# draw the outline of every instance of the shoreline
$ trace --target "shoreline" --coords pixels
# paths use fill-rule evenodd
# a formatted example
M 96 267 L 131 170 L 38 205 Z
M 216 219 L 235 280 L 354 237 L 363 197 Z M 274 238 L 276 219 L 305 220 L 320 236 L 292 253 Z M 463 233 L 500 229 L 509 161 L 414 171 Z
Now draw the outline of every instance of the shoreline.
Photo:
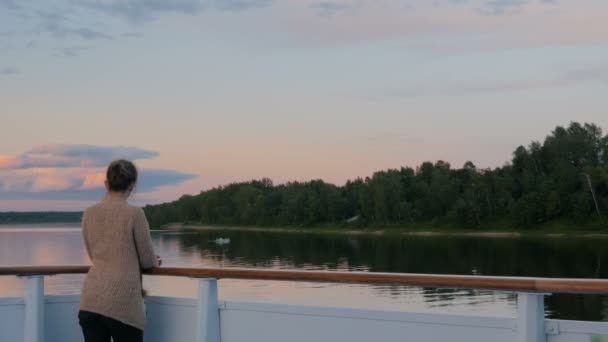
M 81 223 L 80 221 L 68 221 L 66 222 L 35 222 L 29 223 L 25 222 L 17 223 L 0 223 L 0 229 L 9 227 L 17 227 L 24 226 L 35 227 L 50 228 L 57 227 L 73 226 L 80 227 Z
M 411 236 L 430 237 L 435 236 L 476 237 L 499 238 L 517 238 L 533 236 L 552 238 L 579 237 L 582 238 L 608 238 L 608 233 L 588 232 L 576 232 L 572 233 L 560 232 L 527 232 L 505 231 L 482 231 L 478 232 L 470 231 L 453 231 L 431 230 L 404 231 L 398 228 L 394 229 L 389 228 L 383 229 L 343 229 L 315 228 L 261 227 L 224 226 L 208 225 L 199 225 L 174 223 L 161 226 L 160 229 L 170 231 L 239 231 L 281 233 L 329 234 L 352 235 L 394 235 Z

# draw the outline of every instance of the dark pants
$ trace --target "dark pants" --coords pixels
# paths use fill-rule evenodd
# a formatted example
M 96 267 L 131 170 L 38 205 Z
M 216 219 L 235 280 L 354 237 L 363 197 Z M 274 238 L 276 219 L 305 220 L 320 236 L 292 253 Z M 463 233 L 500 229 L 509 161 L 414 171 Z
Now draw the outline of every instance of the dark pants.
M 105 316 L 99 314 L 80 310 L 78 316 L 83 333 L 86 342 L 111 342 L 110 338 L 112 338 L 114 342 L 143 342 L 143 331 L 134 327 Z

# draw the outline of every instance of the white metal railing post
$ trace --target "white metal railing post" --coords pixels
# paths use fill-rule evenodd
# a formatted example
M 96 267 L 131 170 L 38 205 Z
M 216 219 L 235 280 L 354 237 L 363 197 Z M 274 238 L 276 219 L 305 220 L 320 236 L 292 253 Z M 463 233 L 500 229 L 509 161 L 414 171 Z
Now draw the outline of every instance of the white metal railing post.
M 518 342 L 547 342 L 545 327 L 544 306 L 544 294 L 528 293 L 519 293 L 517 301 L 517 309 L 518 314 L 517 319 L 517 328 Z
M 218 300 L 217 279 L 199 279 L 197 316 L 197 342 L 220 342 L 220 330 L 219 311 Z
M 44 276 L 39 275 L 37 276 L 28 276 L 24 277 L 25 281 L 25 310 L 24 333 L 24 342 L 44 342 Z

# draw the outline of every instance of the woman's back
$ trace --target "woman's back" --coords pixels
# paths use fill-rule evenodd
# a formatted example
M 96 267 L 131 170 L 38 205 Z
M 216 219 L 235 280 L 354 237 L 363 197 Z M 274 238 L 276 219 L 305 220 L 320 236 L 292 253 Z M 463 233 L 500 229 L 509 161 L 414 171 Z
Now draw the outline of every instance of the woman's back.
M 156 258 L 152 248 L 148 223 L 142 209 L 128 204 L 126 198 L 119 196 L 108 196 L 102 202 L 85 210 L 82 227 L 85 245 L 92 262 L 92 266 L 84 282 L 81 297 L 81 310 L 100 314 L 117 320 L 143 330 L 145 325 L 145 317 L 141 292 L 141 269 L 157 266 Z

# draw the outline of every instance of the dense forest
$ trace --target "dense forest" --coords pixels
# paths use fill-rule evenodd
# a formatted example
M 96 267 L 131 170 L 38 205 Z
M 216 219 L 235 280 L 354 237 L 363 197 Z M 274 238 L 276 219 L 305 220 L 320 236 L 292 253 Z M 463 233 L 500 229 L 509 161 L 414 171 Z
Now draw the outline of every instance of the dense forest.
M 608 136 L 603 136 L 601 128 L 594 124 L 582 124 L 574 122 L 567 127 L 558 126 L 541 142 L 535 141 L 526 146 L 518 146 L 513 153 L 512 159 L 503 166 L 492 169 L 479 169 L 471 162 L 466 162 L 462 168 L 454 168 L 446 161 L 424 162 L 415 169 L 408 167 L 377 172 L 370 177 L 352 180 L 341 186 L 326 183 L 321 180 L 274 185 L 268 178 L 218 187 L 193 196 L 186 195 L 174 202 L 144 207 L 150 221 L 155 226 L 176 222 L 221 225 L 306 227 L 327 225 L 365 227 L 397 226 L 402 227 L 445 226 L 479 228 L 498 226 L 535 229 L 557 221 L 583 226 L 594 222 L 599 227 L 608 219 Z
M 82 212 L 0 212 L 0 224 L 12 224 L 35 223 L 57 223 L 80 222 L 82 216 Z
M 511 161 L 496 169 L 479 169 L 470 161 L 458 170 L 445 161 L 423 163 L 415 169 L 408 167 L 377 172 L 370 177 L 349 181 L 342 187 L 316 180 L 275 185 L 268 179 L 232 184 L 205 191 L 195 196 L 184 196 L 175 202 L 145 207 L 148 217 L 154 226 L 174 222 L 253 226 L 291 226 L 304 227 L 331 224 L 339 225 L 350 224 L 357 226 L 394 226 L 447 225 L 463 227 L 478 227 L 500 223 L 510 227 L 533 228 L 558 220 L 579 224 L 602 221 L 608 216 L 608 136 L 603 136 L 600 128 L 594 124 L 581 124 L 573 122 L 567 127 L 557 127 L 545 140 L 516 148 Z

